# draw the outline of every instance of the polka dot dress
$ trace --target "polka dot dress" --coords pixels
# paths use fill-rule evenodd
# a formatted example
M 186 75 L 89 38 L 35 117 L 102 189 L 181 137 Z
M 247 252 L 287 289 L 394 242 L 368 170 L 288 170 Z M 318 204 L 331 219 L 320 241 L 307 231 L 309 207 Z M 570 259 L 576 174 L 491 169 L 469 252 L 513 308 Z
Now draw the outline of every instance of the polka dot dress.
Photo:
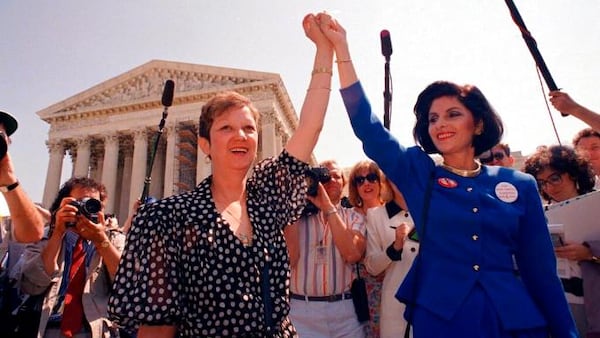
M 284 226 L 293 222 L 299 217 L 305 203 L 305 186 L 304 173 L 308 165 L 292 157 L 284 151 L 278 158 L 265 160 L 257 165 L 247 183 L 247 208 L 254 234 L 252 246 L 245 247 L 229 228 L 228 224 L 217 211 L 210 190 L 212 176 L 205 179 L 192 191 L 167 198 L 141 208 L 127 239 L 109 302 L 109 317 L 123 327 L 136 327 L 140 325 L 176 325 L 179 337 L 214 337 L 227 336 L 250 337 L 289 337 L 297 335 L 288 318 L 289 259 L 282 230 Z

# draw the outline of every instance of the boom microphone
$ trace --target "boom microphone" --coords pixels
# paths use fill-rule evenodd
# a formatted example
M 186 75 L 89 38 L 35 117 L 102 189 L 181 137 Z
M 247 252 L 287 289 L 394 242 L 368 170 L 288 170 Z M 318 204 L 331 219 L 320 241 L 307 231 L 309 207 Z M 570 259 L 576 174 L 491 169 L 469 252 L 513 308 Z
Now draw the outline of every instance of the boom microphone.
M 146 165 L 146 175 L 142 192 L 140 199 L 141 204 L 146 204 L 148 201 L 149 189 L 151 181 L 151 177 L 152 169 L 154 161 L 157 151 L 161 135 L 162 135 L 168 113 L 168 107 L 172 106 L 174 95 L 174 81 L 169 79 L 165 81 L 161 102 L 164 107 L 161 120 L 160 120 L 154 141 L 154 143 L 150 154 L 150 158 Z
M 167 107 L 171 106 L 173 102 L 174 92 L 174 81 L 170 80 L 166 80 L 161 101 L 163 106 Z
M 392 46 L 391 41 L 390 34 L 388 30 L 382 30 L 380 34 L 381 41 L 381 45 L 382 53 L 386 60 L 388 62 L 392 53 Z
M 384 98 L 384 125 L 389 131 L 391 120 L 391 107 L 392 95 L 391 84 L 390 61 L 390 57 L 392 53 L 392 48 L 390 35 L 389 31 L 384 29 L 380 32 L 382 54 L 385 58 L 384 71 L 384 90 L 383 94 Z

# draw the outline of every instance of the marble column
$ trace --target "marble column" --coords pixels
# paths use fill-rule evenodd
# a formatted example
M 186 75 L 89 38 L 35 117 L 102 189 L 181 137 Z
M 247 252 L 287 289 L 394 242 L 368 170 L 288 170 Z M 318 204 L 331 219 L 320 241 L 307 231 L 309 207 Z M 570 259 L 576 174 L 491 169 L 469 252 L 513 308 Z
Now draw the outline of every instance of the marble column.
M 131 208 L 133 200 L 131 206 L 129 203 L 132 172 L 133 153 L 132 148 L 132 143 L 131 139 L 125 139 L 123 143 L 122 147 L 120 147 L 121 151 L 121 155 L 123 159 L 120 189 L 118 190 L 119 198 L 119 220 L 123 222 L 127 218 Z M 135 197 L 139 199 L 139 196 Z
M 279 155 L 283 149 L 284 141 L 284 135 L 285 135 L 281 128 L 281 124 L 278 124 L 275 129 L 275 137 L 273 141 L 274 142 L 275 152 L 275 156 Z
M 167 197 L 173 195 L 174 191 L 174 170 L 175 152 L 177 140 L 177 130 L 176 125 L 170 124 L 162 131 L 167 133 L 167 138 L 165 158 L 164 185 L 163 197 Z
M 133 132 L 134 138 L 133 160 L 131 174 L 131 181 L 128 205 L 131 205 L 135 199 L 140 199 L 144 186 L 144 182 L 147 166 L 148 142 L 148 136 L 146 130 L 137 130 Z
M 273 157 L 277 155 L 277 141 L 275 125 L 273 122 L 267 122 L 262 125 L 262 131 L 261 135 L 262 139 L 262 154 L 263 158 Z
M 119 149 L 119 143 L 118 136 L 114 134 L 109 134 L 104 136 L 104 157 L 102 163 L 102 176 L 101 181 L 105 186 L 107 191 L 108 199 L 106 203 L 105 210 L 108 213 L 115 213 L 116 189 Z
M 161 198 L 164 190 L 165 159 L 165 150 L 164 133 L 164 129 L 161 138 L 161 142 L 159 142 L 154 159 L 154 162 L 152 167 L 150 188 L 149 191 L 149 196 L 156 198 Z M 154 147 L 154 140 L 152 140 L 151 146 Z
M 60 183 L 65 150 L 60 140 L 58 141 L 48 142 L 47 146 L 49 150 L 49 159 L 42 203 L 44 207 L 49 208 L 56 196 L 60 187 Z
M 90 150 L 90 139 L 85 137 L 84 138 L 80 138 L 76 140 L 77 146 L 77 156 L 73 173 L 74 176 L 79 177 L 88 177 L 91 151 Z

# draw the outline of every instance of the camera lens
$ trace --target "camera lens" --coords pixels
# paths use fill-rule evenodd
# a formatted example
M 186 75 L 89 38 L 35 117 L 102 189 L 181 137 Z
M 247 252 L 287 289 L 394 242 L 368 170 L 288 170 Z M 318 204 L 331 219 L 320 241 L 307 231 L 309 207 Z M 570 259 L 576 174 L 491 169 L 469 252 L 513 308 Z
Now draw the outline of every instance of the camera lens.
M 101 211 L 102 207 L 101 202 L 98 200 L 94 198 L 83 198 L 81 202 L 82 207 L 84 211 L 88 214 L 95 214 Z

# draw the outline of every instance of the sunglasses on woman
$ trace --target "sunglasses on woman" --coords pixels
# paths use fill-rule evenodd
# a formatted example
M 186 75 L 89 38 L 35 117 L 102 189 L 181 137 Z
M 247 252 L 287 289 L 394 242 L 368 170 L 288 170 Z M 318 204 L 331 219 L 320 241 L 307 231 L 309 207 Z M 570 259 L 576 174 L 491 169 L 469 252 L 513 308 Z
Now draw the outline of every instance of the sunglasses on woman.
M 369 173 L 368 175 L 364 176 L 356 176 L 354 179 L 354 183 L 358 186 L 362 185 L 365 181 L 365 180 L 371 183 L 374 183 L 380 180 L 377 174 L 373 173 Z
M 482 164 L 485 164 L 493 162 L 494 160 L 499 161 L 503 160 L 505 158 L 505 154 L 502 152 L 494 152 L 496 153 L 487 154 L 485 154 L 490 156 L 480 156 L 479 159 Z
M 548 176 L 549 177 L 545 180 L 539 179 L 538 178 L 537 183 L 540 188 L 544 189 L 547 184 L 554 186 L 558 185 L 562 183 L 562 174 L 555 172 Z

